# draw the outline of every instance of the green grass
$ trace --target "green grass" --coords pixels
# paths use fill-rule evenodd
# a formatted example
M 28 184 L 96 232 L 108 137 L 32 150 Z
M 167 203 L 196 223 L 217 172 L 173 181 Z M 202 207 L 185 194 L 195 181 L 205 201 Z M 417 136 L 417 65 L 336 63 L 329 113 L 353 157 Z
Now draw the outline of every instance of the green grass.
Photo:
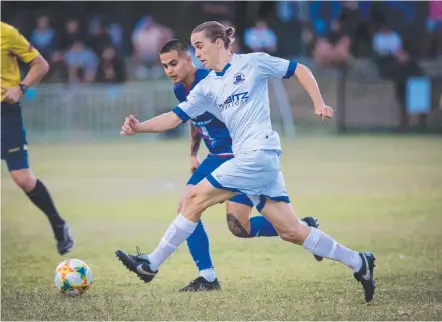
M 181 294 L 175 291 L 197 276 L 197 271 L 184 244 L 166 261 L 156 279 L 150 284 L 143 284 L 114 258 L 114 251 L 119 248 L 133 252 L 137 244 L 146 252 L 152 251 L 175 215 L 176 205 L 188 175 L 188 141 L 170 142 L 142 142 L 129 138 L 119 139 L 111 143 L 76 145 L 31 145 L 31 163 L 34 170 L 50 189 L 60 211 L 70 224 L 77 243 L 69 257 L 82 259 L 90 265 L 94 279 L 92 287 L 85 295 L 78 298 L 66 298 L 55 289 L 52 278 L 55 267 L 66 257 L 58 256 L 47 220 L 12 182 L 2 166 L 2 320 L 436 320 L 442 317 L 442 143 L 441 137 L 387 136 L 322 137 L 317 136 L 284 143 L 283 168 L 285 179 L 298 216 L 314 215 L 320 218 L 322 229 L 344 244 L 354 249 L 373 251 L 377 257 L 376 277 L 378 289 L 373 303 L 365 306 L 361 286 L 354 281 L 350 270 L 339 263 L 328 261 L 318 263 L 303 249 L 275 238 L 237 239 L 230 234 L 225 223 L 224 204 L 207 210 L 203 218 L 211 240 L 212 257 L 223 288 L 221 292 L 201 294 Z

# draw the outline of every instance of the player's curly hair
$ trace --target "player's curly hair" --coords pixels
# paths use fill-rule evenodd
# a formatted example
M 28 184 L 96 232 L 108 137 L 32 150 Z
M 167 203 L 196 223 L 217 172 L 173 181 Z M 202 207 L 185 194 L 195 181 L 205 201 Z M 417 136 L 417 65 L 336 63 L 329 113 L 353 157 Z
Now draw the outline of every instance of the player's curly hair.
M 204 32 L 206 37 L 211 40 L 213 44 L 217 39 L 221 39 L 224 43 L 226 49 L 230 48 L 233 43 L 235 39 L 234 38 L 235 28 L 231 27 L 226 28 L 224 25 L 216 21 L 209 21 L 201 24 L 196 27 L 191 33 Z

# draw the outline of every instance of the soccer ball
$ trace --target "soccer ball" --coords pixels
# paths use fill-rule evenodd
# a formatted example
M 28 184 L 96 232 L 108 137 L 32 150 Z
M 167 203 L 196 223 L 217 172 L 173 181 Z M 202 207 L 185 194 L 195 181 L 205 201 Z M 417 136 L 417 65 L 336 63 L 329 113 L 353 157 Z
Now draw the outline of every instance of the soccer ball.
M 54 277 L 54 281 L 57 288 L 60 292 L 73 296 L 80 295 L 86 292 L 90 287 L 92 283 L 92 274 L 91 270 L 88 265 L 84 262 L 80 260 L 76 259 L 67 259 L 60 263 L 55 270 Z

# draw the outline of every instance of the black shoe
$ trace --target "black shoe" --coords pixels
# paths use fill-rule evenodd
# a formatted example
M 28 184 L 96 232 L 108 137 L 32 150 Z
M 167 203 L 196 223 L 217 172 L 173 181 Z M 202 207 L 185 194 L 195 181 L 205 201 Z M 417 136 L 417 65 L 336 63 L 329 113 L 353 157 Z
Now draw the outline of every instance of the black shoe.
M 309 227 L 317 228 L 319 227 L 319 223 L 317 219 L 313 217 L 306 217 L 300 220 L 306 222 Z M 318 261 L 322 261 L 324 257 L 313 254 L 314 258 Z
M 57 243 L 57 249 L 60 255 L 63 255 L 70 251 L 74 246 L 74 242 L 70 234 L 68 225 L 64 222 L 63 224 L 54 229 L 55 239 L 56 237 Z
M 362 264 L 361 268 L 358 272 L 354 274 L 355 279 L 362 284 L 364 290 L 365 298 L 366 302 L 371 302 L 373 299 L 375 291 L 374 270 L 376 257 L 372 253 L 368 252 L 363 252 L 358 254 L 362 260 Z
M 190 282 L 190 284 L 183 288 L 178 291 L 183 292 L 190 292 L 209 291 L 220 290 L 221 288 L 219 283 L 217 279 L 216 279 L 212 282 L 207 281 L 204 277 L 201 276 Z
M 137 245 L 137 251 L 138 255 L 130 255 L 118 249 L 115 253 L 117 257 L 123 264 L 127 269 L 135 273 L 140 279 L 146 283 L 151 282 L 155 276 L 159 271 L 152 271 L 149 265 L 150 263 L 146 254 L 141 254 L 139 249 Z

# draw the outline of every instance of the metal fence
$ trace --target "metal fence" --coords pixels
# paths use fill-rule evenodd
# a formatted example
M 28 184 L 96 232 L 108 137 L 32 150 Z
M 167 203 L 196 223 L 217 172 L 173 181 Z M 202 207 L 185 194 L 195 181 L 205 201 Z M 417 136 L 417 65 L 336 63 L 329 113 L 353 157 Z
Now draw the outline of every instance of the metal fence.
M 169 110 L 177 104 L 170 81 L 162 79 L 140 83 L 130 83 L 119 85 L 105 85 L 101 84 L 79 85 L 43 84 L 29 91 L 22 101 L 25 123 L 31 139 L 36 140 L 66 141 L 99 140 L 112 139 L 119 136 L 119 131 L 124 118 L 131 113 L 144 120 Z M 329 122 L 318 122 L 313 112 L 311 100 L 303 88 L 294 80 L 283 83 L 279 80 L 270 84 L 270 99 L 272 123 L 281 136 L 294 138 L 296 124 L 298 133 L 322 132 L 329 133 L 339 128 L 339 114 L 345 110 L 344 120 L 347 126 L 354 129 L 387 128 L 393 129 L 398 126 L 399 113 L 393 86 L 390 82 L 357 78 L 351 78 L 346 81 L 341 97 L 338 89 L 339 79 L 334 75 L 316 74 L 325 100 L 337 110 L 336 118 Z M 442 130 L 442 110 L 431 111 L 429 118 L 429 128 Z M 164 136 L 180 136 L 189 133 L 184 125 L 169 133 Z M 433 89 L 433 102 L 439 101 L 440 87 Z M 158 135 L 148 135 L 141 139 L 156 139 Z
M 151 118 L 161 113 L 169 111 L 177 102 L 172 90 L 172 86 L 169 80 L 157 80 L 140 83 L 128 83 L 120 85 L 106 85 L 102 84 L 80 85 L 42 84 L 28 92 L 22 102 L 25 124 L 30 137 L 38 140 L 65 141 L 97 140 L 110 139 L 118 135 L 124 118 L 132 113 L 141 120 Z M 278 109 L 272 108 L 272 118 L 277 129 L 285 121 L 288 135 L 293 136 L 293 120 L 288 102 L 286 97 L 284 87 L 279 83 L 271 85 L 272 93 L 270 97 L 273 107 L 279 107 Z M 187 133 L 184 125 L 165 135 L 182 135 Z M 280 111 L 281 106 L 285 107 L 284 112 Z M 149 138 L 156 138 L 155 134 Z

